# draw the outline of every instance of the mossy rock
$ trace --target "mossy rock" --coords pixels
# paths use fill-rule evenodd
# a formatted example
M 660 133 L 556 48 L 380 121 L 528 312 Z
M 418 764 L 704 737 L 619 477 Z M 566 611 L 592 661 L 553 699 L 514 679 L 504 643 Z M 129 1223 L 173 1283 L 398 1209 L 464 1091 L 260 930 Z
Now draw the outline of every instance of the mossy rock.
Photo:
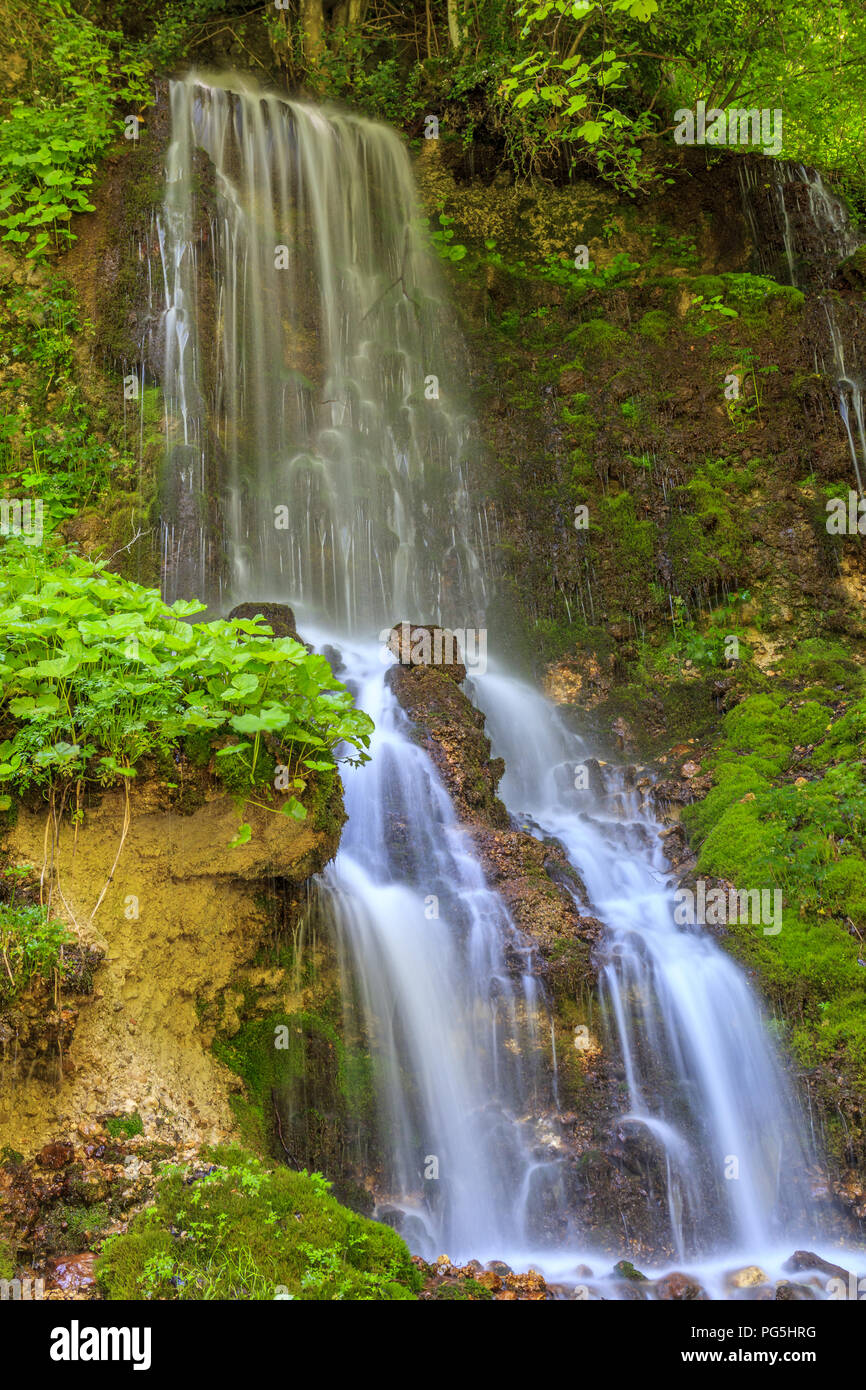
M 321 1175 L 269 1167 L 237 1148 L 215 1150 L 210 1156 L 214 1163 L 197 1170 L 174 1168 L 159 1182 L 153 1206 L 133 1219 L 127 1233 L 108 1239 L 97 1265 L 97 1279 L 109 1300 L 218 1300 L 389 1301 L 414 1299 L 422 1283 L 406 1245 L 393 1229 L 344 1209 L 331 1195 Z
M 626 331 L 603 319 L 592 319 L 580 325 L 568 335 L 567 340 L 575 349 L 579 359 L 605 359 L 615 356 L 627 346 L 629 340 Z
M 673 330 L 673 321 L 670 315 L 661 310 L 649 310 L 641 318 L 638 324 L 638 332 L 644 337 L 648 338 L 658 345 L 664 342 L 670 337 Z

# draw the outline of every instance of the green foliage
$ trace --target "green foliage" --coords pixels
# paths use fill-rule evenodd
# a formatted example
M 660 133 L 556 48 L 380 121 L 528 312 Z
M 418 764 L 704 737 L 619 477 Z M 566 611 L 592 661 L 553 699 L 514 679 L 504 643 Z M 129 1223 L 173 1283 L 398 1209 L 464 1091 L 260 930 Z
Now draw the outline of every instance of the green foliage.
M 44 1221 L 44 1246 L 46 1250 L 63 1253 L 92 1250 L 95 1243 L 110 1224 L 111 1218 L 108 1208 L 103 1202 L 88 1206 L 75 1205 L 68 1202 L 62 1202 L 49 1209 Z
M 123 124 L 114 110 L 117 99 L 139 104 L 146 96 L 146 64 L 126 46 L 119 33 L 102 29 L 73 9 L 67 0 L 42 0 L 38 24 L 30 36 L 34 79 L 29 100 L 19 97 L 6 104 L 0 126 L 0 230 L 4 242 L 27 248 L 27 255 L 38 257 L 73 240 L 68 224 L 74 213 L 94 210 L 88 197 L 96 162 Z
M 0 903 L 0 1007 L 10 1004 L 35 978 L 49 980 L 63 973 L 63 948 L 74 940 L 61 922 L 48 919 L 47 909 L 41 906 Z
M 372 725 L 367 716 L 354 708 L 349 692 L 335 680 L 327 662 L 290 638 L 274 640 L 262 620 L 191 624 L 182 620 L 202 611 L 203 605 L 193 601 L 165 605 L 157 591 L 145 589 L 69 552 L 56 556 L 21 540 L 8 539 L 0 551 L 0 713 L 15 722 L 15 730 L 0 746 L 0 785 L 15 791 L 72 778 L 107 782 L 131 777 L 143 756 L 167 754 L 185 735 L 203 730 L 234 740 L 221 754 L 246 759 L 252 781 L 265 737 L 279 741 L 292 765 L 293 790 L 301 790 L 307 774 L 334 768 L 342 741 L 363 761 Z M 297 815 L 297 798 L 289 796 L 282 809 Z
M 158 20 L 148 37 L 138 47 L 138 55 L 158 70 L 175 66 L 179 60 L 190 56 L 190 45 L 195 37 L 201 37 L 201 24 L 213 16 L 225 16 L 226 0 L 171 0 L 159 6 Z M 135 7 L 126 0 L 128 8 Z
M 723 604 L 712 611 L 708 622 L 700 629 L 689 617 L 685 600 L 679 595 L 670 600 L 671 618 L 674 631 L 674 641 L 679 658 L 695 666 L 709 669 L 725 666 L 728 662 L 727 642 L 729 637 L 738 635 L 738 607 L 749 599 L 749 590 L 743 590 L 729 596 Z
M 631 36 L 634 27 L 646 24 L 658 9 L 657 0 L 607 0 L 606 5 L 592 0 L 529 0 L 518 7 L 518 15 L 524 20 L 523 37 L 541 38 L 541 45 L 514 64 L 502 87 L 518 109 L 541 107 L 548 114 L 540 144 L 563 143 L 573 152 L 572 157 L 594 164 L 599 173 L 631 192 L 645 186 L 654 174 L 642 167 L 643 153 L 640 142 L 654 129 L 655 119 L 650 110 L 633 110 L 627 94 L 631 77 L 629 55 L 636 45 Z M 566 51 L 557 46 L 557 37 L 564 20 L 566 31 L 579 26 Z
M 467 253 L 467 249 L 465 245 L 454 242 L 454 232 L 450 225 L 455 219 L 441 211 L 438 214 L 438 227 L 432 227 L 428 219 L 423 219 L 424 223 L 430 228 L 430 239 L 438 253 L 443 259 L 453 262 L 458 262 L 464 259 Z
M 159 1183 L 154 1205 L 132 1220 L 127 1234 L 108 1238 L 97 1266 L 97 1276 L 109 1299 L 152 1299 L 188 1300 L 289 1298 L 307 1301 L 388 1301 L 413 1299 L 421 1283 L 405 1244 L 393 1230 L 344 1209 L 328 1192 L 329 1184 L 318 1174 L 270 1168 L 237 1148 L 214 1151 L 216 1166 L 202 1172 L 170 1167 Z
M 489 0 L 458 6 L 456 32 L 449 25 L 449 7 L 413 2 L 396 8 L 375 1 L 354 12 L 347 4 L 325 6 L 322 40 L 311 46 L 305 40 L 300 5 L 278 10 L 257 0 L 235 0 L 230 8 L 233 37 L 245 47 L 244 22 L 263 16 L 275 60 L 288 86 L 324 99 L 347 101 L 369 115 L 399 124 L 415 138 L 425 113 L 440 112 L 442 138 L 493 145 L 522 177 L 584 166 L 632 195 L 667 177 L 665 141 L 671 151 L 676 112 L 701 100 L 718 109 L 782 109 L 782 156 L 839 171 L 850 192 L 862 202 L 866 185 L 866 125 L 862 97 L 866 49 L 866 13 L 858 0 L 816 6 L 801 0 L 780 7 L 775 0 L 714 0 L 712 7 L 696 7 L 692 0 L 520 0 L 512 6 Z M 194 44 L 226 31 L 225 0 L 171 0 L 134 56 L 163 70 L 195 56 Z M 112 13 L 132 7 L 116 0 Z

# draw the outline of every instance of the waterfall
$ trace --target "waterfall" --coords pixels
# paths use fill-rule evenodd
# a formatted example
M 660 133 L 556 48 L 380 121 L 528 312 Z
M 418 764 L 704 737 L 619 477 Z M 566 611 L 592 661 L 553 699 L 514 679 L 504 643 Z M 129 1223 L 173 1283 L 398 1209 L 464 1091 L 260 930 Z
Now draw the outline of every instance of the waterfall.
M 164 332 L 167 431 L 179 486 L 164 514 L 167 595 L 190 589 L 223 605 L 267 588 L 292 595 L 301 612 L 323 613 L 342 630 L 371 630 L 406 614 L 464 623 L 484 606 L 484 585 L 469 522 L 469 500 L 463 464 L 469 421 L 447 384 L 456 380 L 451 328 L 435 265 L 424 238 L 409 162 L 395 133 L 385 126 L 263 93 L 247 84 L 233 91 L 223 79 L 191 77 L 171 84 L 172 138 L 168 159 L 163 237 L 166 270 Z M 221 563 L 208 565 L 201 530 L 217 530 Z
M 410 164 L 395 134 L 384 126 L 194 74 L 171 85 L 172 129 L 162 236 L 166 299 L 163 317 L 169 484 L 163 515 L 167 591 L 189 588 L 225 605 L 268 595 L 293 602 L 306 636 L 340 651 L 341 675 L 376 722 L 371 764 L 345 778 L 349 819 L 337 860 L 318 883 L 318 906 L 338 944 L 348 1019 L 356 1015 L 372 1050 L 388 1161 L 383 1185 L 413 1247 L 434 1258 L 445 1248 L 455 1259 L 538 1247 L 558 1205 L 560 1154 L 535 1135 L 533 1117 L 553 1107 L 542 1042 L 550 1027 L 527 943 L 519 936 L 501 899 L 490 890 L 430 758 L 418 746 L 387 684 L 376 632 L 407 614 L 468 625 L 484 612 L 485 588 L 463 464 L 471 422 L 456 402 L 455 336 L 416 204 Z M 215 527 L 224 563 L 208 566 L 205 533 Z
M 454 1258 L 490 1258 L 538 1247 L 557 1208 L 560 1158 L 555 1152 L 540 1153 L 531 1113 L 550 1105 L 542 1064 L 545 1015 L 528 945 L 515 929 L 500 898 L 490 890 L 428 755 L 409 739 L 408 721 L 383 682 L 379 648 L 347 641 L 341 649 L 351 687 L 376 724 L 370 765 L 350 771 L 345 779 L 348 820 L 335 866 L 322 877 L 323 908 L 337 936 L 349 1019 L 360 1008 L 376 1061 L 381 1111 L 390 1156 L 386 1187 L 403 1216 L 400 1226 L 412 1246 L 433 1259 L 445 1249 Z
M 832 282 L 840 263 L 855 252 L 863 240 L 853 231 L 845 204 L 827 186 L 820 173 L 799 163 L 766 161 L 761 164 L 745 160 L 740 162 L 739 175 L 746 217 L 752 233 L 758 263 L 765 274 L 790 281 L 795 287 L 813 292 L 818 316 L 813 337 L 816 343 L 815 371 L 834 381 L 840 415 L 847 436 L 858 493 L 863 495 L 863 479 L 866 474 L 866 414 L 863 409 L 866 381 L 858 364 L 857 340 L 862 338 L 864 327 L 862 310 L 840 300 Z M 785 256 L 780 266 L 779 247 Z M 818 347 L 820 343 L 827 344 L 822 354 Z
M 472 447 L 472 419 L 459 402 L 460 346 L 418 213 L 408 158 L 394 133 L 368 121 L 267 94 L 241 80 L 192 75 L 171 85 L 172 135 L 160 240 L 164 270 L 163 348 L 168 451 L 163 516 L 167 596 L 196 591 L 223 608 L 237 601 L 288 601 L 298 609 L 305 638 L 338 651 L 341 676 L 376 723 L 371 763 L 345 776 L 348 819 L 337 860 L 319 879 L 316 902 L 340 954 L 346 1021 L 367 1038 L 375 1063 L 382 1141 L 388 1155 L 382 1197 L 415 1250 L 430 1256 L 577 1261 L 582 1238 L 570 1219 L 565 1152 L 555 1133 L 555 1083 L 545 1054 L 550 1025 L 531 950 L 485 875 L 430 759 L 389 690 L 378 629 L 404 618 L 467 626 L 484 618 L 487 514 L 471 500 L 465 460 Z M 619 804 L 569 790 L 580 745 L 542 696 L 505 674 L 480 678 L 475 694 L 507 771 L 503 791 L 510 808 L 562 843 L 585 885 L 590 908 L 608 928 L 601 973 L 606 1012 L 623 1057 L 628 1094 L 619 1125 L 642 1134 L 663 1158 L 671 1242 L 681 1257 L 717 1250 L 757 1253 L 785 1239 L 790 1247 L 806 1201 L 801 1177 L 807 1160 L 798 1116 L 754 998 L 741 972 L 705 934 L 677 929 L 657 825 L 619 788 Z
M 611 769 L 605 798 L 575 778 L 575 768 L 585 766 L 586 748 L 561 725 L 546 699 L 509 677 L 490 673 L 478 682 L 474 700 L 485 713 L 494 751 L 506 761 L 502 793 L 510 809 L 562 843 L 585 885 L 591 910 L 606 923 L 607 937 L 600 977 L 603 1002 L 623 1057 L 629 1099 L 623 1122 L 645 1129 L 664 1154 L 671 1228 L 680 1257 L 721 1248 L 765 1250 L 791 1230 L 808 1227 L 807 1151 L 797 1110 L 753 995 L 741 971 L 706 932 L 676 926 L 673 893 L 657 824 L 617 769 Z

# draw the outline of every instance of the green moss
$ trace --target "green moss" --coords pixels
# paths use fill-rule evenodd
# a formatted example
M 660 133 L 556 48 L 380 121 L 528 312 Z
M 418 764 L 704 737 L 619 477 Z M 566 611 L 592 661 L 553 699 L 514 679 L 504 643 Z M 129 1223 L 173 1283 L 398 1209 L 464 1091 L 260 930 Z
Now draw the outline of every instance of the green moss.
M 212 1171 L 171 1169 L 158 1185 L 154 1206 L 134 1218 L 127 1233 L 108 1239 L 96 1267 L 99 1281 L 109 1299 L 225 1300 L 290 1298 L 307 1301 L 364 1300 L 388 1301 L 413 1299 L 422 1282 L 404 1242 L 392 1229 L 346 1210 L 331 1196 L 321 1175 L 270 1168 L 240 1149 L 215 1150 Z
M 626 347 L 629 336 L 619 327 L 603 319 L 592 319 L 580 325 L 568 335 L 566 341 L 574 346 L 579 359 L 586 361 L 588 359 L 604 359 L 614 356 Z
M 753 274 L 728 272 L 723 277 L 725 300 L 743 313 L 747 314 L 774 302 L 786 313 L 798 314 L 804 306 L 805 298 L 801 291 L 792 286 L 781 284 L 771 278 Z
M 43 1223 L 43 1244 L 45 1249 L 52 1252 L 81 1252 L 92 1248 L 110 1224 L 111 1217 L 107 1206 L 103 1203 L 90 1206 L 79 1206 L 68 1203 L 62 1203 L 49 1209 Z
M 620 604 L 626 612 L 632 612 L 644 606 L 647 592 L 655 576 L 655 555 L 657 543 L 657 527 L 652 519 L 638 519 L 634 498 L 626 491 L 616 495 L 603 498 L 599 510 L 599 525 L 602 534 L 601 545 L 613 550 L 612 565 L 608 587 L 613 601 Z
M 862 1092 L 866 1061 L 866 1013 L 863 1008 L 866 973 L 863 935 L 866 930 L 866 782 L 864 776 L 866 701 L 853 701 L 842 713 L 795 690 L 752 695 L 725 716 L 722 742 L 714 759 L 715 784 L 705 800 L 684 810 L 683 823 L 700 844 L 697 872 L 731 881 L 737 888 L 782 890 L 782 930 L 766 935 L 761 927 L 730 924 L 728 942 L 736 954 L 757 973 L 763 988 L 789 1021 L 795 1054 L 809 1067 L 832 1061 L 832 1078 L 843 1072 L 856 1093 Z M 831 648 L 823 657 L 851 679 L 844 656 Z M 789 659 L 788 672 L 800 668 L 803 658 L 795 652 Z M 839 1132 L 840 1152 L 853 1138 Z
M 130 1138 L 143 1133 L 143 1123 L 140 1116 L 137 1112 L 130 1115 L 110 1118 L 106 1121 L 106 1130 L 113 1139 Z
M 290 1014 L 277 1011 L 245 1023 L 231 1039 L 216 1039 L 213 1050 L 245 1083 L 246 1095 L 232 1100 L 244 1142 L 260 1153 L 284 1154 L 284 1144 L 293 1155 L 314 1155 L 314 1161 L 333 1171 L 339 1166 L 348 1127 L 354 1129 L 364 1116 L 370 1118 L 374 1097 L 371 1060 L 368 1053 L 345 1044 L 338 1023 L 317 1012 L 305 1011 Z M 275 1109 L 281 1117 L 282 1145 L 275 1133 Z
M 703 837 L 733 803 L 740 801 L 748 794 L 756 794 L 769 788 L 771 784 L 751 759 L 743 759 L 730 764 L 724 764 L 717 771 L 717 783 L 704 800 L 683 809 L 683 821 L 687 828 Z
M 247 753 L 215 758 L 216 774 L 223 787 L 230 795 L 247 796 L 257 788 L 274 787 L 277 764 L 275 757 L 264 749 L 260 749 L 256 761 L 254 773 Z
M 660 344 L 668 340 L 673 329 L 673 321 L 670 315 L 661 310 L 649 310 L 641 318 L 638 325 L 638 331 L 642 336 L 651 339 L 655 344 Z
M 454 1283 L 443 1283 L 436 1290 L 433 1298 L 437 1301 L 493 1301 L 493 1292 L 477 1281 L 467 1277 Z
M 201 729 L 185 736 L 182 742 L 183 750 L 190 763 L 198 767 L 206 767 L 210 762 L 212 755 L 212 748 L 213 732 L 209 729 Z
M 725 279 L 719 275 L 702 275 L 689 278 L 686 283 L 693 294 L 702 296 L 706 300 L 710 300 L 718 296 L 723 296 L 725 292 Z

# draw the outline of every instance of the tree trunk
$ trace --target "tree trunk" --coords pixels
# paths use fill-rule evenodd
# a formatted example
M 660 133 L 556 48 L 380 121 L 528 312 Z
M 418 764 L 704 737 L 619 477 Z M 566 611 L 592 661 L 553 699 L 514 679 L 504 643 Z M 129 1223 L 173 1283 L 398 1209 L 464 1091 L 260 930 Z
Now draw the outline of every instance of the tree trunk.
M 300 12 L 303 35 L 303 47 L 304 57 L 308 65 L 313 66 L 318 64 L 324 52 L 324 17 L 322 0 L 301 0 Z
M 465 37 L 461 26 L 459 8 L 460 0 L 447 0 L 447 14 L 450 45 L 452 49 L 457 50 L 462 46 Z

